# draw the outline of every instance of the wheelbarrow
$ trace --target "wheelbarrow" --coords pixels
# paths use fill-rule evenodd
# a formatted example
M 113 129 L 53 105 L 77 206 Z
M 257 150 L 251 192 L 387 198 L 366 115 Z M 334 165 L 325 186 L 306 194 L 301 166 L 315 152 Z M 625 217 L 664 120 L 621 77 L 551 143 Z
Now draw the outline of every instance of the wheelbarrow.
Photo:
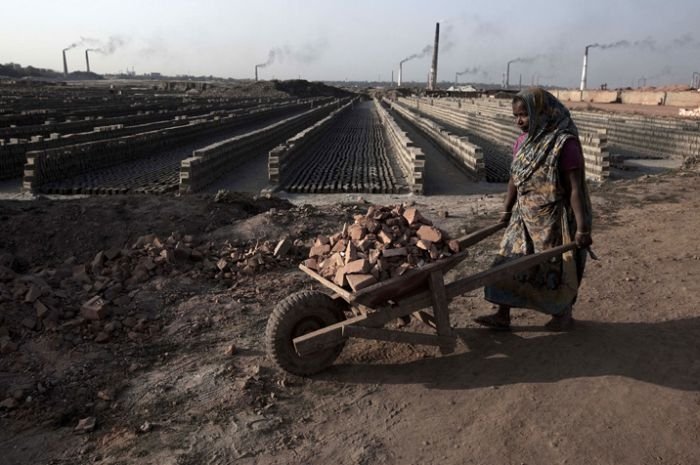
M 332 291 L 332 295 L 318 291 L 299 291 L 278 302 L 268 320 L 265 337 L 268 355 L 277 366 L 290 373 L 303 376 L 315 374 L 329 367 L 340 354 L 348 338 L 356 338 L 435 346 L 439 347 L 441 354 L 449 354 L 455 350 L 457 339 L 450 324 L 448 304 L 455 297 L 521 272 L 575 248 L 575 243 L 566 244 L 541 252 L 524 256 L 446 284 L 443 275 L 468 256 L 468 248 L 507 226 L 507 223 L 499 223 L 479 230 L 459 239 L 460 252 L 451 256 L 410 271 L 401 276 L 380 282 L 355 292 L 351 292 L 326 279 L 302 264 L 299 268 Z M 432 334 L 384 329 L 384 325 L 393 320 L 412 315 L 433 328 L 437 334 Z M 424 310 L 432 306 L 432 314 Z M 345 317 L 351 310 L 354 316 Z

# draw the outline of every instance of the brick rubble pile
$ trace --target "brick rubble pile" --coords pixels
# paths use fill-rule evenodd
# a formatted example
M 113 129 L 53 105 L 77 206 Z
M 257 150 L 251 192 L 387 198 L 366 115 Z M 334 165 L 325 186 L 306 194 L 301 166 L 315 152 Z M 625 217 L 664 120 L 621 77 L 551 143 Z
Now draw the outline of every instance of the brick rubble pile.
M 157 277 L 170 278 L 181 275 L 218 280 L 229 283 L 276 268 L 294 266 L 303 250 L 303 241 L 285 238 L 276 243 L 267 241 L 235 246 L 229 243 L 200 242 L 191 236 L 174 233 L 164 240 L 152 235 L 141 236 L 129 247 L 101 250 L 89 263 L 77 263 L 74 257 L 55 267 L 42 267 L 20 272 L 14 256 L 0 253 L 0 304 L 16 310 L 11 312 L 0 312 L 0 355 L 16 351 L 24 333 L 42 331 L 59 331 L 66 341 L 76 345 L 84 341 L 107 342 L 122 334 L 134 341 L 160 330 L 159 315 L 146 315 L 134 308 L 134 298 L 144 284 Z
M 348 290 L 357 291 L 378 282 L 402 275 L 410 270 L 452 255 L 460 251 L 459 241 L 450 239 L 445 232 L 433 226 L 431 221 L 423 217 L 416 208 L 371 206 L 365 215 L 356 215 L 354 224 L 344 226 L 342 231 L 330 236 L 318 236 L 304 265 L 318 273 L 323 277 Z

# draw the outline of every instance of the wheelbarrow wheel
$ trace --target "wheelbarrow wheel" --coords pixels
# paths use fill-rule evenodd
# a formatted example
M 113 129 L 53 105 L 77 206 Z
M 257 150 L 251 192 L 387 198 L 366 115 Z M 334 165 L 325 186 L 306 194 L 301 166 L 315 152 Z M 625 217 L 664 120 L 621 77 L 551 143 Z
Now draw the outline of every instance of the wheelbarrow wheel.
M 338 302 L 322 292 L 312 291 L 301 291 L 289 296 L 277 304 L 268 320 L 265 336 L 268 355 L 277 366 L 290 373 L 302 376 L 315 374 L 323 370 L 332 364 L 342 351 L 345 341 L 333 347 L 320 350 L 311 354 L 300 356 L 296 351 L 293 344 L 293 339 L 344 320 L 343 302 Z

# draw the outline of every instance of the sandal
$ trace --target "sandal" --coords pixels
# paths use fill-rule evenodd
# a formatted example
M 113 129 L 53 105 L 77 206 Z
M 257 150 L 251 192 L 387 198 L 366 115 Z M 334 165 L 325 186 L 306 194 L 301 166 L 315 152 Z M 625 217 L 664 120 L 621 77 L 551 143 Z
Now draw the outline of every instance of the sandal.
M 510 323 L 510 318 L 506 319 L 502 317 L 497 314 L 493 314 L 489 315 L 486 315 L 475 318 L 474 321 L 475 322 L 490 329 L 500 331 L 510 331 L 511 328 Z
M 554 332 L 567 332 L 573 329 L 575 320 L 573 318 L 570 313 L 566 313 L 562 315 L 556 315 L 552 317 L 550 321 L 543 326 L 548 330 Z

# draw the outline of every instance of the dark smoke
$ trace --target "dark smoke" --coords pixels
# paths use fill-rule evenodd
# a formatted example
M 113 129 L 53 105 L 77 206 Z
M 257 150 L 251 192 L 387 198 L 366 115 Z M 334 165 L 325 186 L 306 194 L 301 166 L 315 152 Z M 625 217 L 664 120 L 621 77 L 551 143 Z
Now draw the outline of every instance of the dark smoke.
M 527 64 L 532 63 L 537 60 L 542 58 L 546 56 L 545 55 L 539 54 L 534 56 L 528 57 L 519 57 L 508 62 L 509 64 L 516 63 L 525 63 Z
M 475 75 L 479 74 L 485 77 L 486 77 L 488 73 L 484 70 L 480 69 L 481 68 L 474 66 L 476 67 L 469 68 L 457 73 L 457 76 L 461 76 L 471 74 Z
M 320 58 L 328 43 L 325 38 L 321 38 L 315 41 L 303 44 L 301 48 L 297 50 L 290 50 L 286 48 L 287 53 L 295 60 L 304 64 L 309 64 L 315 62 Z
M 263 63 L 256 65 L 256 67 L 260 68 L 264 68 L 274 63 L 276 59 L 279 55 L 280 59 L 283 53 L 283 50 L 278 48 L 274 48 L 269 51 L 267 61 Z
M 304 64 L 309 64 L 314 62 L 319 59 L 327 45 L 327 40 L 323 38 L 313 42 L 306 43 L 298 49 L 293 49 L 287 46 L 283 48 L 279 47 L 275 47 L 269 51 L 267 60 L 263 63 L 256 65 L 259 68 L 264 68 L 278 62 L 283 62 L 286 57 Z
M 71 49 L 82 46 L 92 47 L 87 50 L 109 55 L 114 53 L 117 49 L 125 44 L 125 41 L 121 38 L 117 36 L 111 36 L 106 44 L 97 39 L 81 37 L 79 41 L 74 43 L 63 49 L 63 51 L 71 50 Z
M 588 48 L 599 48 L 603 49 L 635 47 L 640 48 L 647 48 L 652 50 L 656 50 L 656 41 L 650 37 L 644 38 L 646 39 L 635 41 L 621 40 L 616 42 L 604 44 L 596 43 L 585 46 Z
M 428 56 L 432 53 L 433 49 L 433 45 L 428 45 L 423 48 L 421 52 L 413 54 L 407 57 L 400 61 L 401 64 L 414 59 L 421 58 Z

